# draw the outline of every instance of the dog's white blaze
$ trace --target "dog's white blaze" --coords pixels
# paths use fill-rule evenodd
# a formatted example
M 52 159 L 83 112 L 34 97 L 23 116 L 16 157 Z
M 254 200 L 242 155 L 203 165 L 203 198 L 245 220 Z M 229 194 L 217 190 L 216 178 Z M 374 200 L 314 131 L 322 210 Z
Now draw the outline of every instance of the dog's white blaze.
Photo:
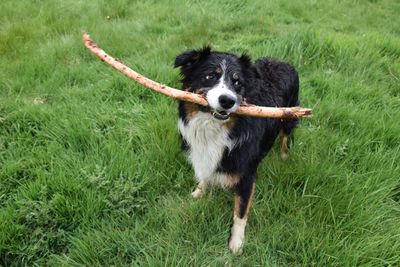
M 217 110 L 225 110 L 221 106 L 219 102 L 219 97 L 222 95 L 229 95 L 236 99 L 237 99 L 237 97 L 232 91 L 228 89 L 228 87 L 225 82 L 225 76 L 223 75 L 220 79 L 219 83 L 214 87 L 207 92 L 206 97 L 206 98 L 208 102 L 211 107 Z M 227 112 L 231 112 L 235 111 L 238 107 L 238 106 L 237 102 L 233 107 L 228 110 L 227 111 Z
M 230 150 L 234 147 L 234 142 L 229 137 L 229 131 L 223 126 L 223 122 L 214 118 L 211 114 L 207 113 L 199 112 L 185 125 L 181 118 L 178 123 L 179 130 L 183 137 L 190 146 L 188 153 L 188 157 L 194 169 L 196 178 L 199 182 L 203 181 L 212 184 L 218 184 L 224 187 L 226 176 L 225 174 L 216 173 L 216 170 L 226 147 Z
M 245 228 L 247 223 L 247 219 L 245 218 L 241 219 L 235 215 L 234 216 L 233 220 L 234 222 L 231 231 L 231 235 L 229 243 L 229 247 L 232 252 L 235 253 L 239 253 L 243 245 L 245 232 Z

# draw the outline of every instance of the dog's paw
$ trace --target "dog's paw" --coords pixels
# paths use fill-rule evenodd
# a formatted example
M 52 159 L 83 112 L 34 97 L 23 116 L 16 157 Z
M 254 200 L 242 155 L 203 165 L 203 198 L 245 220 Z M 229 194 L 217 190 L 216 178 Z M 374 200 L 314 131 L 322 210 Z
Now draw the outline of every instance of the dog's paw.
M 192 197 L 196 199 L 200 198 L 204 195 L 204 191 L 199 188 L 195 188 L 197 189 L 191 193 Z
M 231 236 L 229 243 L 229 248 L 231 252 L 237 255 L 241 254 L 243 250 L 243 246 L 244 242 L 243 238 L 242 238 L 239 236 Z
M 286 160 L 287 160 L 289 155 L 288 154 L 287 152 L 281 152 L 281 159 L 285 161 Z

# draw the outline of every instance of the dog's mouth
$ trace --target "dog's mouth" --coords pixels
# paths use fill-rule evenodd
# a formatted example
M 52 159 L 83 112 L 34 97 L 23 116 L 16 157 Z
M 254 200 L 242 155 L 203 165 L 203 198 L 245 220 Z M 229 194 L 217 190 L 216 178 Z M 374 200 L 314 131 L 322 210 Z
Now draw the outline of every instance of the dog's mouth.
M 214 118 L 218 119 L 219 120 L 228 120 L 230 116 L 230 113 L 229 113 L 225 111 L 220 111 L 213 109 L 211 112 Z

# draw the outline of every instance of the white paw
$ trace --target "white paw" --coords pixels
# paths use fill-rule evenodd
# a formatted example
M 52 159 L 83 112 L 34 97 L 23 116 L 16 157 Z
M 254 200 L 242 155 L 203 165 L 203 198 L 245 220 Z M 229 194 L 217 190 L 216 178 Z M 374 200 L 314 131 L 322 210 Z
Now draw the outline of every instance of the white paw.
M 204 191 L 198 188 L 196 188 L 196 190 L 191 193 L 192 197 L 196 199 L 202 197 L 204 195 Z
M 240 254 L 242 253 L 243 243 L 243 238 L 241 238 L 238 236 L 231 236 L 231 238 L 229 242 L 229 249 L 230 249 L 232 253 L 236 254 Z
M 281 152 L 281 159 L 283 160 L 287 160 L 289 155 L 287 155 L 289 154 L 285 152 Z

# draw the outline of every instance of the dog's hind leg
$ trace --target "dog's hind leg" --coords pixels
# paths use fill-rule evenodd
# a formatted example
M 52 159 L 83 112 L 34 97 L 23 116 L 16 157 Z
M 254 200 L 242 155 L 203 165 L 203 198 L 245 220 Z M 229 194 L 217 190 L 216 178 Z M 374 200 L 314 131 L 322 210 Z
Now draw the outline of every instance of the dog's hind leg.
M 284 121 L 282 121 L 281 129 L 279 133 L 279 139 L 281 151 L 281 158 L 285 161 L 288 157 L 289 149 L 292 144 L 293 146 L 294 140 L 293 132 L 299 122 L 297 118 L 296 120 Z
M 191 194 L 193 198 L 198 198 L 202 197 L 205 193 L 206 192 L 207 184 L 205 181 L 200 181 L 197 186 L 196 188 Z
M 283 132 L 285 131 L 281 130 L 279 134 L 279 138 L 280 148 L 281 157 L 284 161 L 285 160 L 288 158 L 289 147 L 288 144 L 288 135 Z
M 229 242 L 229 248 L 233 253 L 238 254 L 242 252 L 242 249 L 244 240 L 245 228 L 247 223 L 248 215 L 252 202 L 255 186 L 255 176 L 253 176 L 248 180 L 242 180 L 237 184 L 235 189 L 234 204 L 234 208 L 233 225 L 231 229 L 231 234 Z

